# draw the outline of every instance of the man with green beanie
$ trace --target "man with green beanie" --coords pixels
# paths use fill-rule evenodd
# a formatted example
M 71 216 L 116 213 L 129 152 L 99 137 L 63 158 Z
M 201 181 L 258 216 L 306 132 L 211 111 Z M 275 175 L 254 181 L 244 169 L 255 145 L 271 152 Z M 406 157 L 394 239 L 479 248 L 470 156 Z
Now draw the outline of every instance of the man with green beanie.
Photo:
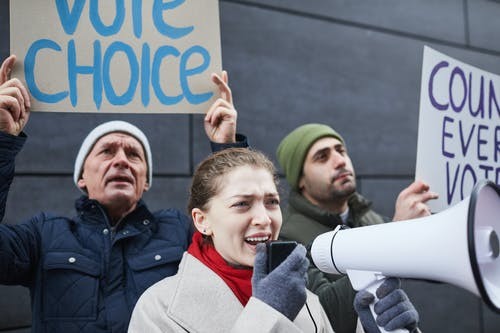
M 277 158 L 291 188 L 289 196 L 288 207 L 285 213 L 280 238 L 288 240 L 293 240 L 308 245 L 320 234 L 333 230 L 337 225 L 345 225 L 352 228 L 387 222 L 391 220 L 371 210 L 371 202 L 356 192 L 356 181 L 354 168 L 347 152 L 344 138 L 332 128 L 326 125 L 313 123 L 300 126 L 287 135 L 277 147 Z M 307 287 L 318 295 L 336 333 L 352 333 L 356 330 L 357 315 L 353 307 L 355 292 L 346 277 L 326 275 L 312 265 L 308 273 L 309 281 Z M 397 199 L 393 221 L 422 217 L 431 214 L 425 202 L 438 197 L 436 193 L 429 191 L 429 186 L 421 181 L 416 181 L 400 193 Z

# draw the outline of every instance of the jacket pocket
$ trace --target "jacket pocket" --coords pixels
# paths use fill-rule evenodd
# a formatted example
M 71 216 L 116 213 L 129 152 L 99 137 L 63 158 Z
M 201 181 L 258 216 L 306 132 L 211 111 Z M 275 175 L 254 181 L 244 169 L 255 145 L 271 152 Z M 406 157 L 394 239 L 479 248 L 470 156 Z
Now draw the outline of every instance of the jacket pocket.
M 184 252 L 183 247 L 177 246 L 179 247 L 171 247 L 164 249 L 160 249 L 153 251 L 149 250 L 148 253 L 142 253 L 135 255 L 128 256 L 128 262 L 138 294 L 142 294 L 148 287 L 166 277 L 176 274 L 181 259 Z
M 43 266 L 43 293 L 42 297 L 43 307 L 43 316 L 44 320 L 95 320 L 97 317 L 97 309 L 100 269 L 99 263 L 92 259 L 79 253 L 71 252 L 50 252 L 45 255 Z

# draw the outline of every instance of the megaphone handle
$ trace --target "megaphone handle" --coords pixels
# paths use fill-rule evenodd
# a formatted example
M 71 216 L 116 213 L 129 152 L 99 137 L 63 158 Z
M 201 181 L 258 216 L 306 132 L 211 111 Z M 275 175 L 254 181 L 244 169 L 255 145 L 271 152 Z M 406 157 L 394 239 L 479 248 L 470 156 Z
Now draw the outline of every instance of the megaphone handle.
M 372 315 L 375 320 L 377 316 L 374 310 L 374 305 L 378 300 L 376 293 L 377 288 L 384 282 L 385 278 L 380 280 L 376 280 L 375 282 L 368 286 L 364 289 L 374 295 L 375 299 L 369 306 Z M 405 329 L 398 329 L 390 331 L 386 331 L 383 327 L 379 326 L 378 327 L 381 333 L 409 333 L 409 331 Z

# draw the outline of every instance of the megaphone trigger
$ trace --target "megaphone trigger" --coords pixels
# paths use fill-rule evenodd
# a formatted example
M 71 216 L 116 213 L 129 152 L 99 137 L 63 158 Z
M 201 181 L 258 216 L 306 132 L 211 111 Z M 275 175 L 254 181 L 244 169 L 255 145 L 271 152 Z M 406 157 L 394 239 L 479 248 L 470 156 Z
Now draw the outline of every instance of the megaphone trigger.
M 355 290 L 359 291 L 364 290 L 374 295 L 374 300 L 369 306 L 370 311 L 376 322 L 377 315 L 374 309 L 375 304 L 378 300 L 376 291 L 383 283 L 387 278 L 379 272 L 375 272 L 354 270 L 347 269 L 347 274 L 352 285 Z M 389 332 L 396 333 L 408 333 L 408 330 L 402 329 L 397 329 Z M 387 331 L 382 327 L 377 325 L 380 333 L 386 333 Z

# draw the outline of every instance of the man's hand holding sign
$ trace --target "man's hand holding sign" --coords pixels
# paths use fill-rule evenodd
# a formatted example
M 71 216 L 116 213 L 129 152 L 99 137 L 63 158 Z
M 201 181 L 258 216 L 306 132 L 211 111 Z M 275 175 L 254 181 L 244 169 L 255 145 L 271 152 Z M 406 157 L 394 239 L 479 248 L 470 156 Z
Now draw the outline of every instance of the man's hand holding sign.
M 26 89 L 20 81 L 16 78 L 10 79 L 10 74 L 17 58 L 13 55 L 5 60 L 0 68 L 0 131 L 8 133 L 12 135 L 19 135 L 28 121 L 30 109 L 30 98 Z
M 220 97 L 212 105 L 205 116 L 204 123 L 206 133 L 212 142 L 222 143 L 223 142 L 236 142 L 235 131 L 227 130 L 236 126 L 237 117 L 237 113 L 234 107 L 232 99 L 232 93 L 228 85 L 228 75 L 226 71 L 223 71 L 221 76 L 212 73 L 212 81 L 217 85 L 220 92 Z

